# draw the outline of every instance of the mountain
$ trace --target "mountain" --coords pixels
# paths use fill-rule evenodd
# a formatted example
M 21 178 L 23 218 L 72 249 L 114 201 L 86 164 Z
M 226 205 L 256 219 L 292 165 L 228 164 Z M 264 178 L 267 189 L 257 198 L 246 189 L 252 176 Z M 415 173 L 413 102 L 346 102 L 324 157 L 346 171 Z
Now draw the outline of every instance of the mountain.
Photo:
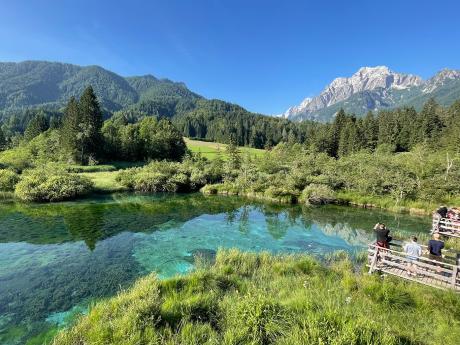
M 347 113 L 354 113 L 359 117 L 370 111 L 375 111 L 408 105 L 420 109 L 427 100 L 433 97 L 442 105 L 449 105 L 460 98 L 460 71 L 445 69 L 426 81 L 415 75 L 392 72 L 387 66 L 378 66 L 376 67 L 365 67 L 361 68 L 349 78 L 337 78 L 322 91 L 318 96 L 311 98 L 306 98 L 300 105 L 289 108 L 282 116 L 289 119 L 298 121 L 305 120 L 312 120 L 324 122 L 330 121 L 339 109 L 343 108 Z
M 92 85 L 104 108 L 109 111 L 115 111 L 142 101 L 164 99 L 164 98 L 197 99 L 202 97 L 190 91 L 183 83 L 173 82 L 167 79 L 158 79 L 150 75 L 133 77 L 123 77 L 105 69 L 99 66 L 80 66 L 63 63 L 40 61 L 26 61 L 18 63 L 0 63 L 0 110 L 7 111 L 37 107 L 45 107 L 51 109 L 58 109 L 64 105 L 71 96 L 79 96 L 88 85 Z

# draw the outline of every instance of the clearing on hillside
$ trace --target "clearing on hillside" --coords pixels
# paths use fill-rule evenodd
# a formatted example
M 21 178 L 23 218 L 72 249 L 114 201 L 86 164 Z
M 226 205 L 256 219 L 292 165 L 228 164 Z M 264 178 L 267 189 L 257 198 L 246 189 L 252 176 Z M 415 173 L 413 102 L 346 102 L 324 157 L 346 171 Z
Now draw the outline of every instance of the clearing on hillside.
M 227 158 L 226 157 L 226 144 L 214 142 L 210 142 L 188 139 L 190 138 L 184 138 L 187 146 L 192 152 L 197 153 L 201 153 L 205 157 L 209 159 L 213 159 L 219 154 L 221 154 L 223 159 Z M 239 147 L 240 153 L 258 157 L 262 156 L 266 151 L 266 150 L 247 147 Z

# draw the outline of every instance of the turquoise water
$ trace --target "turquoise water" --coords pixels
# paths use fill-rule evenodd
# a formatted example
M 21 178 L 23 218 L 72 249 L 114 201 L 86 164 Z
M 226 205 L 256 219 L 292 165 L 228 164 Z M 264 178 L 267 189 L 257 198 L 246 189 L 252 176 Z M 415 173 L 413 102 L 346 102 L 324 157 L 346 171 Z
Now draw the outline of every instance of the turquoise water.
M 390 228 L 407 231 L 428 231 L 430 224 L 429 219 L 347 207 L 329 206 L 314 208 L 295 206 L 282 206 L 251 202 L 239 198 L 223 197 L 207 197 L 200 195 L 158 195 L 114 194 L 80 201 L 55 204 L 34 204 L 6 203 L 0 204 L 0 344 L 40 343 L 51 336 L 58 326 L 63 326 L 76 315 L 85 311 L 89 303 L 103 297 L 114 295 L 119 290 L 129 286 L 139 277 L 155 270 L 163 278 L 193 270 L 196 255 L 212 258 L 218 248 L 234 247 L 251 251 L 269 251 L 275 253 L 309 253 L 320 258 L 334 251 L 343 250 L 353 254 L 361 250 L 372 239 L 371 228 L 378 221 L 385 222 Z

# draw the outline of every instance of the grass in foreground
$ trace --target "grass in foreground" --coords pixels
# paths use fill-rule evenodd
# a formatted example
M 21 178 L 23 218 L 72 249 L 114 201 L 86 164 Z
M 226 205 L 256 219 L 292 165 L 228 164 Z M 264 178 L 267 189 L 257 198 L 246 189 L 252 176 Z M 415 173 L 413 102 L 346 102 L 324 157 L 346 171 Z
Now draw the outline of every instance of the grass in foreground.
M 460 296 L 389 278 L 382 279 L 375 275 L 370 276 L 353 272 L 353 266 L 347 258 L 337 259 L 326 269 L 309 256 L 273 256 L 269 254 L 253 254 L 232 250 L 218 252 L 215 264 L 210 267 L 203 267 L 187 275 L 162 281 L 151 275 L 138 281 L 133 288 L 115 297 L 95 305 L 87 316 L 83 316 L 72 328 L 63 331 L 54 339 L 54 344 L 282 344 L 457 344 L 460 336 Z
M 215 159 L 220 153 L 222 159 L 226 159 L 226 144 L 219 143 L 215 142 L 210 142 L 195 140 L 184 138 L 188 149 L 195 153 L 200 153 L 204 157 L 210 159 Z M 249 155 L 255 157 L 259 157 L 265 154 L 265 150 L 248 147 L 239 147 L 240 152 L 244 155 Z

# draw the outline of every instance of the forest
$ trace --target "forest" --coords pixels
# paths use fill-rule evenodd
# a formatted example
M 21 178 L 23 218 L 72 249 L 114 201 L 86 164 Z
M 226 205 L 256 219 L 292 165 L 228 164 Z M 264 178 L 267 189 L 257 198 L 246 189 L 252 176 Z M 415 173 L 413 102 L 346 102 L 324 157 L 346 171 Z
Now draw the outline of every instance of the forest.
M 93 183 L 86 175 L 77 173 L 87 169 L 104 170 L 104 163 L 118 161 L 127 162 L 122 170 L 107 172 L 121 188 L 146 192 L 188 192 L 202 190 L 206 193 L 236 194 L 291 203 L 302 202 L 318 203 L 335 202 L 349 202 L 399 209 L 416 208 L 427 209 L 438 203 L 454 203 L 459 195 L 460 100 L 448 107 L 440 107 L 434 99 L 429 100 L 419 113 L 410 107 L 371 113 L 361 119 L 340 109 L 331 123 L 293 122 L 283 119 L 250 114 L 240 107 L 223 102 L 206 100 L 159 102 L 151 108 L 143 103 L 115 113 L 107 118 L 92 87 L 88 87 L 79 99 L 70 98 L 62 113 L 42 110 L 27 110 L 28 120 L 22 132 L 18 129 L 12 135 L 12 122 L 5 123 L 0 134 L 0 189 L 24 200 L 37 201 L 52 201 L 68 199 L 89 193 L 94 189 Z M 210 160 L 187 149 L 183 136 L 227 143 L 227 149 Z M 239 146 L 262 147 L 266 149 L 265 154 L 257 157 L 241 153 Z

